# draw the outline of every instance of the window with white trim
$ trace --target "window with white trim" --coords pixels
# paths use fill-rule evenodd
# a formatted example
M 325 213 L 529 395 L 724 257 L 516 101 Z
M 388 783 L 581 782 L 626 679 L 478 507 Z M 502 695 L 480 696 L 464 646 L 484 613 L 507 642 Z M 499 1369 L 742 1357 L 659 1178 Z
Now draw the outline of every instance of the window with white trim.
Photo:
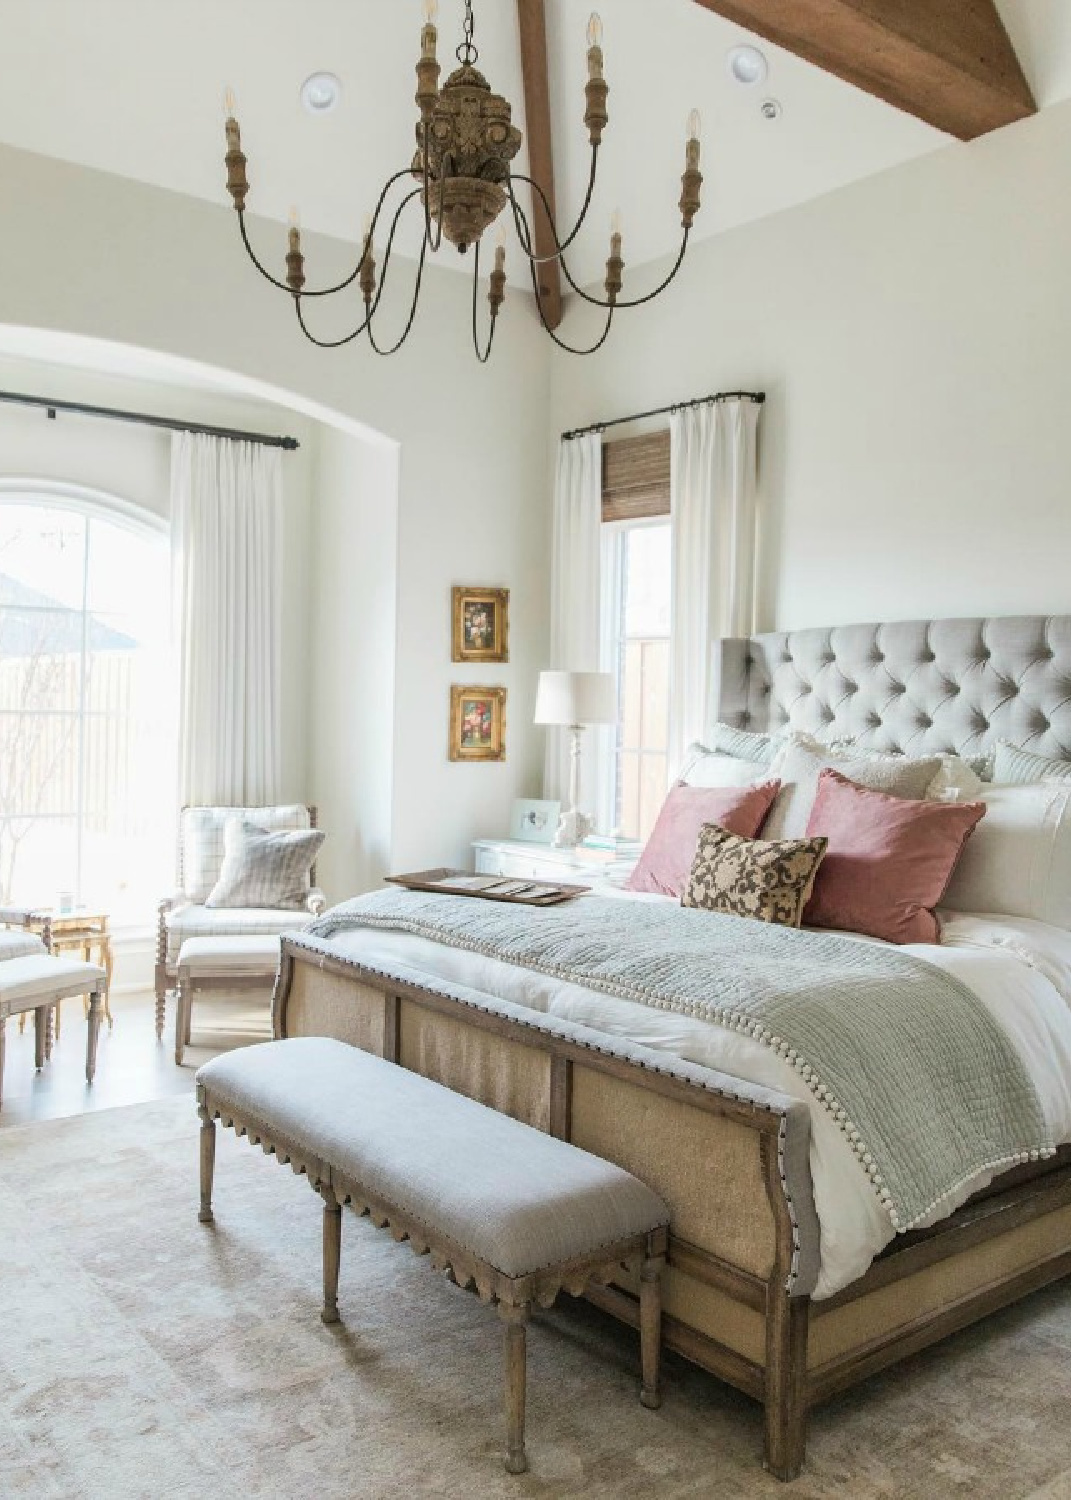
M 614 827 L 623 838 L 647 839 L 666 794 L 668 767 L 670 632 L 670 526 L 667 520 L 619 524 L 611 541 L 616 555 L 611 573 L 615 586 L 613 605 L 615 628 L 612 633 L 612 670 L 616 673 L 619 709 L 612 781 L 615 799 Z
M 615 734 L 605 748 L 613 760 L 605 785 L 604 814 L 619 837 L 644 840 L 650 834 L 667 789 L 671 604 L 670 451 L 668 429 L 607 443 L 603 447 L 603 657 L 617 678 L 619 715 Z
M 78 500 L 69 495 L 0 493 L 0 901 L 16 904 L 53 904 L 66 892 L 77 903 L 100 907 L 121 922 L 149 921 L 154 901 L 171 880 L 174 842 L 174 729 L 168 645 L 169 547 L 164 523 Z

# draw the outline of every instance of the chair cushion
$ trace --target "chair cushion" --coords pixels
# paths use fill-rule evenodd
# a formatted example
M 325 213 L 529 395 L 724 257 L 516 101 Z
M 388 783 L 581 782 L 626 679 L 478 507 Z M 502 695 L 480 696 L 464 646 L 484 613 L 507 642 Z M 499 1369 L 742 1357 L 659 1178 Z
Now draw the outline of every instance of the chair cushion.
M 446 1236 L 507 1276 L 516 1277 L 559 1264 L 669 1223 L 668 1209 L 654 1192 L 623 1169 L 465 1097 L 433 1081 L 340 1042 L 323 1038 L 298 1038 L 253 1046 L 213 1059 L 196 1076 L 217 1100 L 337 1169 L 343 1177 L 422 1224 Z
M 183 942 L 191 937 L 219 937 L 243 935 L 277 935 L 307 926 L 313 919 L 313 914 L 306 911 L 254 908 L 208 908 L 202 905 L 190 905 L 179 908 L 165 918 L 167 930 L 167 962 L 172 965 L 177 961 Z
M 224 832 L 228 819 L 239 816 L 271 831 L 282 829 L 308 829 L 310 825 L 308 809 L 303 803 L 265 807 L 190 806 L 183 809 L 180 822 L 180 837 L 182 860 L 183 892 L 192 903 L 203 903 L 219 877 L 224 857 Z
M 43 942 L 37 934 L 25 930 L 11 929 L 0 929 L 0 962 L 26 955 L 39 955 L 47 952 Z
M 278 967 L 280 952 L 279 938 L 271 935 L 236 935 L 232 936 L 199 937 L 187 938 L 182 944 L 178 957 L 178 970 L 193 976 L 224 974 L 257 974 L 274 975 Z
M 227 820 L 224 836 L 224 857 L 219 879 L 203 903 L 209 908 L 260 907 L 303 909 L 310 886 L 310 872 L 325 836 L 320 830 L 268 830 L 237 816 Z
M 85 993 L 103 987 L 106 978 L 104 969 L 78 960 L 61 958 L 42 953 L 13 958 L 0 965 L 0 1015 L 17 1013 L 70 996 Z

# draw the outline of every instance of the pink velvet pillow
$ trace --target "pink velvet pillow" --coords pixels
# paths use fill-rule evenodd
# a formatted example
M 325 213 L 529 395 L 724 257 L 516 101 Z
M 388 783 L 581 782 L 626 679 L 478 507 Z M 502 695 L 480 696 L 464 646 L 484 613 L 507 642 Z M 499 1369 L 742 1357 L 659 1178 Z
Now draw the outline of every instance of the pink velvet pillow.
M 780 788 L 780 781 L 774 780 L 751 786 L 722 788 L 696 787 L 679 783 L 670 790 L 640 858 L 627 883 L 628 889 L 679 897 L 688 882 L 702 825 L 715 822 L 731 833 L 752 839 L 757 833 Z
M 986 811 L 985 803 L 950 803 L 910 800 L 863 788 L 834 770 L 824 769 L 819 778 L 817 795 L 807 824 L 807 837 L 822 835 L 828 839 L 828 848 L 803 918 L 804 926 L 829 927 L 867 934 L 898 944 L 940 942 L 940 928 L 935 912 L 969 836 Z

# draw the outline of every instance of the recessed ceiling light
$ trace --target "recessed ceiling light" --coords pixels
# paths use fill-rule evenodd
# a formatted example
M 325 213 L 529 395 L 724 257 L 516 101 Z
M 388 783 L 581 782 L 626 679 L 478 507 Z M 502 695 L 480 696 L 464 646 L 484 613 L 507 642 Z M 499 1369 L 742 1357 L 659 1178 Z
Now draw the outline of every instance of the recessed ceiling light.
M 751 45 L 739 45 L 730 49 L 727 58 L 729 71 L 734 80 L 743 86 L 754 86 L 764 81 L 768 73 L 768 66 L 764 54 L 757 48 Z
M 309 76 L 302 85 L 300 93 L 301 101 L 307 111 L 315 115 L 327 114 L 339 104 L 342 90 L 341 82 L 337 76 L 329 72 L 320 71 Z

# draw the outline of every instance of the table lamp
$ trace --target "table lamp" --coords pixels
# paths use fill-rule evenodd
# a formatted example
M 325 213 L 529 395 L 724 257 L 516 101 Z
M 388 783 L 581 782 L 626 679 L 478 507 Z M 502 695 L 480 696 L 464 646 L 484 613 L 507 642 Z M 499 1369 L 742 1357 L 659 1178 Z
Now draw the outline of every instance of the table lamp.
M 556 848 L 573 848 L 593 830 L 595 820 L 579 811 L 581 738 L 584 726 L 592 724 L 613 724 L 617 720 L 615 681 L 612 673 L 552 670 L 540 672 L 534 718 L 536 724 L 568 727 L 571 736 L 570 759 L 569 807 L 562 815 L 553 843 Z

